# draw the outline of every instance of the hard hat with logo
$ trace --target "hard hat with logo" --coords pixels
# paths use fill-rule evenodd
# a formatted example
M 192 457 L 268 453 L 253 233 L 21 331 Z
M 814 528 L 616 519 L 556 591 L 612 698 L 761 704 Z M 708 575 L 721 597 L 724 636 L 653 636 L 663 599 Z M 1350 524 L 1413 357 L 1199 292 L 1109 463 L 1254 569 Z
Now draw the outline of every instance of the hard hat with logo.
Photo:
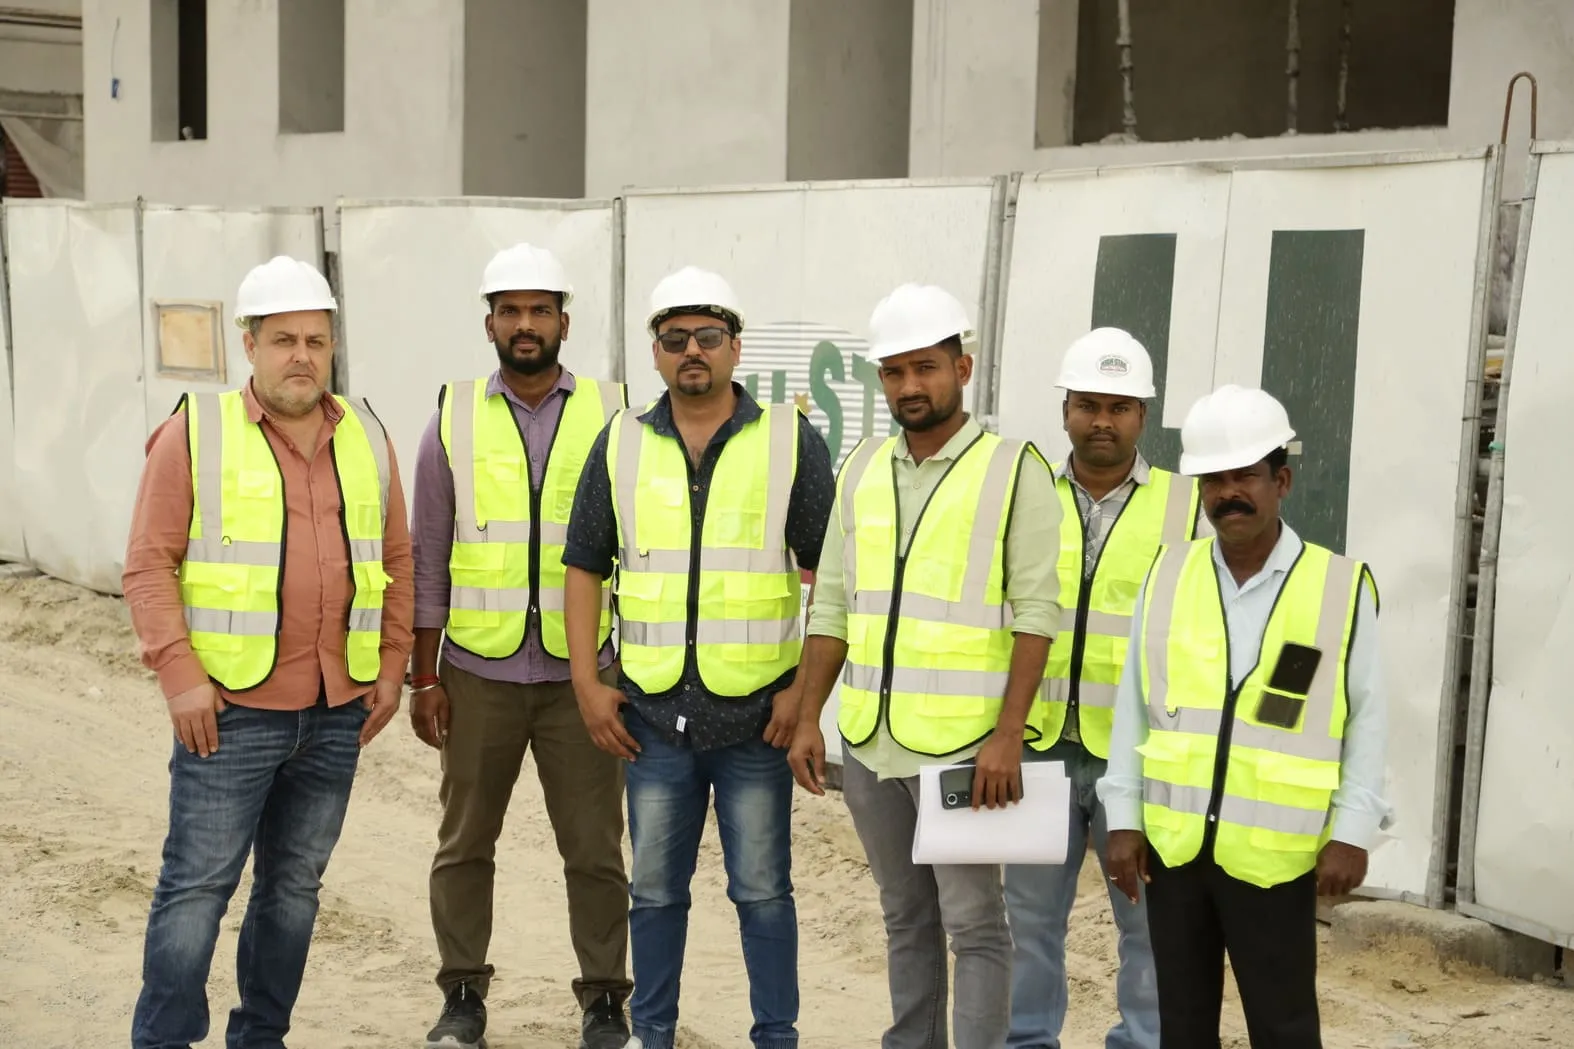
M 282 313 L 315 310 L 336 311 L 337 305 L 327 281 L 315 267 L 307 262 L 281 255 L 251 269 L 242 281 L 237 294 L 237 313 L 235 319 L 237 326 L 247 328 L 251 319 Z
M 562 294 L 562 306 L 567 307 L 572 300 L 572 287 L 560 262 L 550 250 L 520 242 L 495 254 L 484 270 L 480 292 L 481 299 L 486 302 L 492 294 L 507 291 L 535 291 L 556 292 Z
M 870 361 L 878 362 L 897 355 L 934 346 L 952 337 L 958 337 L 965 349 L 978 341 L 961 301 L 939 286 L 905 283 L 892 291 L 876 305 L 869 320 L 870 344 L 867 356 Z
M 1075 340 L 1066 351 L 1055 386 L 1070 392 L 1106 394 L 1146 399 L 1155 397 L 1152 363 L 1144 347 L 1127 331 L 1114 327 L 1098 327 Z
M 1196 476 L 1244 468 L 1254 465 L 1276 449 L 1287 446 L 1295 436 L 1283 404 L 1263 390 L 1230 384 L 1222 386 L 1201 398 L 1191 407 L 1181 428 L 1182 452 L 1178 468 L 1182 474 Z
M 735 334 L 743 329 L 744 317 L 736 295 L 729 283 L 716 273 L 693 266 L 686 266 L 662 279 L 652 291 L 647 325 L 652 335 L 656 333 L 657 325 L 668 315 L 689 313 L 715 316 L 730 323 Z

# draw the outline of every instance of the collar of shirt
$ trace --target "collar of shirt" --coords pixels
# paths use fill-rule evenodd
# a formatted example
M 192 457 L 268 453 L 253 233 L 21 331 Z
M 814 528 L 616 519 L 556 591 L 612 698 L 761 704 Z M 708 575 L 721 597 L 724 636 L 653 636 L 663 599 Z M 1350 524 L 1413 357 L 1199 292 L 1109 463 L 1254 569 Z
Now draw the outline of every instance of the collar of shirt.
M 1233 574 L 1224 560 L 1221 547 L 1218 541 L 1214 539 L 1212 554 L 1220 584 L 1227 601 L 1272 582 L 1278 585 L 1291 569 L 1300 555 L 1304 544 L 1295 531 L 1281 519 L 1281 531 L 1277 542 L 1261 569 L 1244 583 L 1237 585 Z
M 736 397 L 735 409 L 731 418 L 721 426 L 711 440 L 712 444 L 726 440 L 740 431 L 743 426 L 762 417 L 763 409 L 741 384 L 733 382 L 732 387 Z M 641 423 L 652 426 L 656 434 L 682 440 L 673 420 L 670 391 L 662 394 L 652 407 L 636 417 Z
M 974 441 L 983 433 L 982 427 L 969 415 L 964 421 L 961 427 L 938 451 L 927 458 L 924 462 L 937 461 L 953 461 Z M 893 453 L 896 458 L 914 462 L 908 447 L 906 433 L 902 432 L 898 437 Z
M 243 389 L 243 398 L 249 421 L 254 424 L 260 424 L 265 417 L 271 422 L 277 423 L 276 417 L 264 407 L 256 395 L 253 385 L 255 379 L 249 379 Z M 343 417 L 343 409 L 331 394 L 325 391 L 322 395 L 321 404 L 326 421 L 331 424 L 335 424 Z
M 492 373 L 487 382 L 486 397 L 501 394 L 511 402 L 528 411 L 537 410 L 555 394 L 561 391 L 566 396 L 573 393 L 577 385 L 575 377 L 567 368 L 561 368 L 557 380 L 534 410 L 528 405 L 504 382 L 501 367 Z
M 1150 481 L 1150 467 L 1139 451 L 1135 456 L 1132 467 L 1125 479 L 1111 491 L 1117 491 L 1128 482 L 1146 486 Z M 1072 455 L 1068 454 L 1065 461 L 1054 467 L 1053 474 L 1056 480 L 1064 478 L 1068 480 L 1079 489 L 1086 491 L 1076 477 L 1072 467 Z

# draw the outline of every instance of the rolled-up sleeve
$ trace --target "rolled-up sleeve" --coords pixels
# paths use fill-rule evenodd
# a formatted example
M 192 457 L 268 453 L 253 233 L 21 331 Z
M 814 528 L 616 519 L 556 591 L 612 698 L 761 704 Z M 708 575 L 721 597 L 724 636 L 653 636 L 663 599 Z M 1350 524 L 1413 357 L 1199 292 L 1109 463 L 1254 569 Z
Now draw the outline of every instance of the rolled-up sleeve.
M 1388 729 L 1386 696 L 1382 684 L 1377 605 L 1370 582 L 1360 592 L 1347 667 L 1348 714 L 1345 722 L 1342 748 L 1340 785 L 1332 797 L 1333 818 L 1331 838 L 1368 851 L 1377 845 L 1380 833 L 1393 824 L 1393 808 L 1383 797 Z
M 1014 494 L 1004 552 L 1005 598 L 1012 609 L 1012 633 L 1031 634 L 1053 640 L 1058 633 L 1062 611 L 1057 562 L 1062 511 L 1049 468 L 1036 453 L 1030 452 L 1023 457 Z
M 571 513 L 562 561 L 565 566 L 578 568 L 606 578 L 612 574 L 618 547 L 617 526 L 607 465 L 607 452 L 610 428 L 610 422 L 598 436 L 589 453 L 580 477 Z
M 1115 697 L 1114 719 L 1106 774 L 1097 782 L 1096 792 L 1105 809 L 1108 830 L 1143 830 L 1142 758 L 1137 749 L 1146 742 L 1148 731 L 1146 701 L 1141 682 L 1142 616 L 1134 613 L 1128 638 L 1128 651 Z M 1146 583 L 1139 590 L 1133 607 L 1139 611 L 1144 607 Z
M 842 526 L 841 499 L 839 495 L 834 497 L 816 572 L 813 602 L 810 608 L 806 634 L 832 637 L 843 641 L 847 641 L 847 600 L 843 548 L 845 534 Z

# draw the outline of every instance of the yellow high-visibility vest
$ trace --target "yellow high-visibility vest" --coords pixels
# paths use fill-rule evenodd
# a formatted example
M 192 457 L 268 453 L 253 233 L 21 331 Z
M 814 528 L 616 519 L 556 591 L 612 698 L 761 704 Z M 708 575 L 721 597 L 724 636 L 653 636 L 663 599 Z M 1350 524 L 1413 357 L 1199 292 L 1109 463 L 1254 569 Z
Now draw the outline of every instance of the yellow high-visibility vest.
M 1096 757 L 1108 759 L 1116 691 L 1127 655 L 1131 619 L 1140 587 L 1160 545 L 1188 542 L 1194 537 L 1199 495 L 1196 480 L 1150 466 L 1148 484 L 1136 485 L 1108 534 L 1091 579 L 1083 578 L 1087 538 L 1070 477 L 1057 477 L 1056 488 L 1063 509 L 1057 569 L 1063 606 L 1059 637 L 1050 652 L 1043 684 L 1029 721 L 1041 731 L 1034 749 L 1046 750 L 1060 740 L 1075 680 L 1079 715 L 1078 730 L 1083 745 Z
M 1348 704 L 1345 681 L 1360 586 L 1368 566 L 1307 542 L 1286 578 L 1264 632 L 1258 664 L 1231 694 L 1227 628 L 1213 557 L 1212 538 L 1162 549 L 1150 575 L 1144 600 L 1141 678 L 1147 700 L 1149 735 L 1142 747 L 1146 838 L 1167 867 L 1179 866 L 1197 857 L 1204 846 L 1210 814 L 1217 819 L 1212 857 L 1232 877 L 1263 887 L 1286 883 L 1314 869 L 1321 846 L 1329 839 L 1332 793 L 1340 785 L 1342 742 Z M 1262 723 L 1255 715 L 1283 645 L 1291 642 L 1318 648 L 1323 653 L 1296 727 L 1289 730 Z M 1221 784 L 1215 773 L 1219 761 L 1225 762 Z
M 854 748 L 873 739 L 883 719 L 896 743 L 915 753 L 942 757 L 973 745 L 993 731 L 1002 706 L 1012 655 L 1011 612 L 1004 598 L 1004 551 L 1009 513 L 1023 459 L 1040 453 L 1030 444 L 983 432 L 956 457 L 921 512 L 905 555 L 900 553 L 899 516 L 892 461 L 899 438 L 865 439 L 849 456 L 838 480 L 848 612 L 848 651 L 840 690 L 839 730 Z
M 209 676 L 232 693 L 250 690 L 268 680 L 276 663 L 286 517 L 283 475 L 262 427 L 250 421 L 242 392 L 185 394 L 175 411 L 186 413 L 194 496 L 187 551 L 178 576 L 191 645 Z M 383 594 L 389 580 L 383 569 L 382 551 L 390 478 L 387 436 L 366 402 L 334 396 L 343 411 L 330 444 L 339 487 L 353 593 L 346 626 L 347 675 L 359 685 L 375 682 L 379 669 Z
M 660 435 L 625 408 L 610 422 L 607 461 L 620 543 L 616 585 L 622 671 L 645 692 L 658 693 L 672 688 L 681 679 L 688 649 L 693 647 L 700 677 L 708 693 L 720 697 L 743 698 L 771 684 L 797 665 L 801 650 L 801 584 L 796 562 L 785 538 L 789 499 L 797 468 L 799 412 L 790 405 L 771 405 L 726 442 L 713 473 L 700 534 L 693 534 L 690 467 L 682 441 Z
M 560 420 L 546 453 L 547 460 L 539 490 L 535 486 L 528 453 L 508 400 L 501 392 L 488 397 L 486 378 L 447 384 L 441 398 L 440 433 L 454 482 L 455 530 L 449 561 L 450 591 L 446 635 L 451 642 L 484 658 L 503 659 L 518 653 L 527 635 L 529 616 L 539 616 L 543 649 L 557 658 L 568 658 L 564 618 L 564 569 L 562 558 L 575 492 L 590 449 L 608 419 L 627 403 L 625 385 L 576 377 L 574 390 L 564 400 Z M 604 644 L 611 633 L 610 580 L 603 582 L 599 642 Z

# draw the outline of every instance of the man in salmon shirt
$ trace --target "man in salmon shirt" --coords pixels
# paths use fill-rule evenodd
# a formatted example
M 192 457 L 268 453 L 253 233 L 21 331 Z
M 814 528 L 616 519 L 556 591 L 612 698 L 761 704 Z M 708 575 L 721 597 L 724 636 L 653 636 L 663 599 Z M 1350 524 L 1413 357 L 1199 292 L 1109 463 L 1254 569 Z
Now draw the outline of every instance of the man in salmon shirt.
M 368 405 L 329 394 L 335 301 L 323 276 L 308 263 L 281 256 L 251 270 L 238 289 L 237 312 L 253 377 L 243 390 L 187 395 L 149 441 L 128 544 L 123 587 L 144 663 L 158 674 L 176 736 L 170 767 L 170 821 L 145 941 L 142 989 L 132 1022 L 133 1049 L 188 1049 L 210 1033 L 206 983 L 222 917 L 250 855 L 255 852 L 254 885 L 240 932 L 236 970 L 241 1002 L 230 1013 L 226 1040 L 231 1049 L 283 1049 L 312 938 L 321 879 L 340 834 L 360 753 L 398 710 L 413 633 L 412 566 L 405 500 L 391 443 Z

